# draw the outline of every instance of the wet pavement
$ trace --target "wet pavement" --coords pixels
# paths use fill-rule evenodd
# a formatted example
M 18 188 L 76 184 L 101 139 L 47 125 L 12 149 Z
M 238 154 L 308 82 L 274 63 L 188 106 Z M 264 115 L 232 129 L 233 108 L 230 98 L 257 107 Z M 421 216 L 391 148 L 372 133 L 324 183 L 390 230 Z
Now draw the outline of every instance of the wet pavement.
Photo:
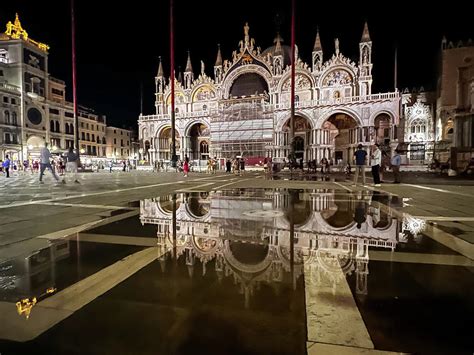
M 341 188 L 333 182 L 331 187 L 321 185 L 316 188 L 223 188 L 216 191 L 191 191 L 188 186 L 178 186 L 175 193 L 113 202 L 114 210 L 101 223 L 60 238 L 36 238 L 29 248 L 0 260 L 0 354 L 197 354 L 298 354 L 406 352 L 424 354 L 471 354 L 474 349 L 474 331 L 470 323 L 474 316 L 474 264 L 461 247 L 451 248 L 444 231 L 438 232 L 429 221 L 406 212 L 411 200 L 392 193 L 378 190 Z

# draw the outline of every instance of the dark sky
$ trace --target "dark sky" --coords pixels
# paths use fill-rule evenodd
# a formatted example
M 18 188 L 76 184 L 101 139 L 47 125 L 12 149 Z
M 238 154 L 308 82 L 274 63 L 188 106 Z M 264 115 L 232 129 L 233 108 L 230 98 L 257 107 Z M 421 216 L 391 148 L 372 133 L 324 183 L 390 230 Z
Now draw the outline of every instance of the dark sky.
M 438 55 L 442 36 L 454 41 L 474 38 L 474 29 L 470 12 L 459 10 L 465 7 L 462 2 L 446 2 L 447 9 L 432 2 L 402 1 L 353 2 L 348 6 L 339 1 L 329 1 L 297 0 L 297 15 L 296 36 L 300 55 L 309 65 L 317 25 L 320 29 L 325 60 L 329 59 L 334 50 L 334 38 L 339 37 L 341 53 L 354 60 L 358 58 L 358 48 L 364 21 L 368 21 L 370 33 L 373 43 L 373 92 L 393 90 L 394 47 L 398 46 L 399 60 L 399 88 L 423 85 L 427 88 L 434 87 Z M 76 0 L 78 87 L 79 103 L 107 115 L 109 124 L 134 127 L 140 110 L 140 84 L 144 87 L 144 114 L 154 114 L 154 77 L 157 70 L 158 56 L 164 56 L 165 72 L 169 73 L 169 61 L 168 0 L 144 0 L 124 1 Z M 278 13 L 281 19 L 280 33 L 289 45 L 291 0 L 258 1 L 195 1 L 175 0 L 176 64 L 184 69 L 188 48 L 191 52 L 195 73 L 200 72 L 200 59 L 205 61 L 207 74 L 212 74 L 218 44 L 220 42 L 224 57 L 229 59 L 243 37 L 243 25 L 248 20 L 251 36 L 263 50 L 272 44 L 276 31 L 275 18 Z M 49 69 L 52 75 L 67 81 L 68 97 L 72 97 L 71 80 L 70 1 L 27 1 L 15 0 L 2 3 L 0 10 L 0 25 L 4 28 L 8 20 L 13 20 L 15 12 L 19 12 L 23 26 L 32 38 L 50 44 Z

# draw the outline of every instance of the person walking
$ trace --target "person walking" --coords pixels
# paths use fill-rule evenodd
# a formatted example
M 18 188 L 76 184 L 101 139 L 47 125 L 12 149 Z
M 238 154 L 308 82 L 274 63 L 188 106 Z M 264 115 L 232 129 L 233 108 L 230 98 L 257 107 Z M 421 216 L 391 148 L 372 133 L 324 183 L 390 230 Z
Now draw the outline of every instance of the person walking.
M 226 173 L 231 173 L 231 170 L 232 164 L 229 158 L 228 160 L 227 158 L 226 163 Z
M 184 177 L 187 177 L 188 176 L 189 168 L 189 164 L 187 159 L 185 159 L 183 163 L 183 171 Z
M 8 178 L 10 177 L 9 173 L 11 162 L 10 158 L 9 160 L 9 155 L 6 155 L 5 160 L 4 162 L 3 160 L 3 165 L 2 163 L 6 176 L 6 178 Z
M 66 154 L 65 158 L 67 162 L 66 165 L 66 171 L 71 175 L 74 180 L 74 184 L 75 183 L 79 184 L 80 183 L 77 179 L 78 166 L 79 158 L 78 154 L 74 152 L 73 147 L 69 147 L 68 153 Z M 64 184 L 66 181 L 66 176 L 63 180 Z
M 374 186 L 376 187 L 380 187 L 380 175 L 379 175 L 382 156 L 381 151 L 378 144 L 374 144 L 374 150 L 371 157 L 371 164 L 372 174 L 374 182 Z
M 391 160 L 391 165 L 394 176 L 394 183 L 396 183 L 397 184 L 401 182 L 400 179 L 400 173 L 401 157 L 397 148 Z
M 366 185 L 365 172 L 366 161 L 367 153 L 363 148 L 362 144 L 358 144 L 358 149 L 354 152 L 355 164 L 354 186 L 357 185 L 359 174 L 360 172 L 362 176 L 362 182 L 364 186 Z
M 40 151 L 40 173 L 39 180 L 40 184 L 43 184 L 42 178 L 46 169 L 49 169 L 51 172 L 56 181 L 59 183 L 60 179 L 56 174 L 51 164 L 50 160 L 52 156 L 48 148 L 48 143 L 45 143 L 45 145 Z

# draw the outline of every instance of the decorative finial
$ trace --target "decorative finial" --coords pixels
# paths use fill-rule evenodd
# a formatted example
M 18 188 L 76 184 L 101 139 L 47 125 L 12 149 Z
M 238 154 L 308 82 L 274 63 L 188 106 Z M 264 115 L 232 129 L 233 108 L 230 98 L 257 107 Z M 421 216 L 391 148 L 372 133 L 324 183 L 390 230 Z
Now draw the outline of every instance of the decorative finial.
M 361 42 L 369 42 L 371 41 L 369 32 L 368 27 L 367 21 L 365 21 L 364 26 L 363 32 L 361 40 Z
M 319 29 L 319 25 L 317 28 L 317 32 L 314 45 L 313 51 L 318 51 L 322 50 L 322 47 L 320 38 Z
M 339 41 L 337 37 L 335 40 L 335 52 L 336 56 L 339 55 Z

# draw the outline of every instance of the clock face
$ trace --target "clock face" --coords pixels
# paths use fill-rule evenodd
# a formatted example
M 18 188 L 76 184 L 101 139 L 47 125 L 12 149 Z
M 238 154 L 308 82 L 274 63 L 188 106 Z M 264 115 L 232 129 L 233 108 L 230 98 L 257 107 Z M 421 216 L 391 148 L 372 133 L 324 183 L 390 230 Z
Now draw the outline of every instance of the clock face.
M 39 125 L 42 121 L 42 115 L 40 111 L 38 109 L 34 108 L 30 108 L 27 113 L 28 120 L 33 124 L 35 125 Z

